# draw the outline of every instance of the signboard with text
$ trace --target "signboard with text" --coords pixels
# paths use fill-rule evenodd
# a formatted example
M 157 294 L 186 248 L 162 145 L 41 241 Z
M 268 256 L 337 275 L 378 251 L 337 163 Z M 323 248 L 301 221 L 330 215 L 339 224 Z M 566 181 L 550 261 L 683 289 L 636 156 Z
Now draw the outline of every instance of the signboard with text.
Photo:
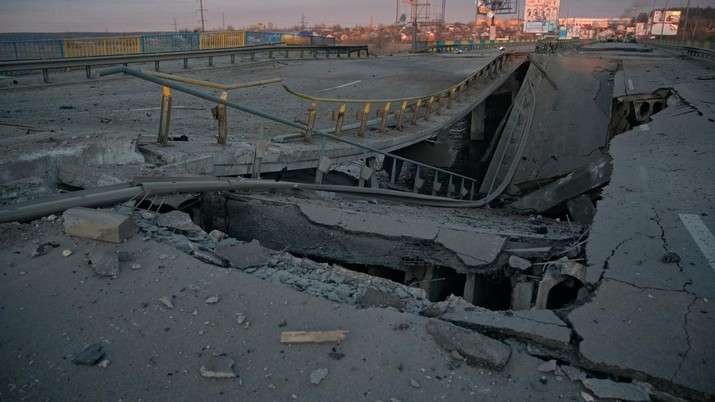
M 651 35 L 657 35 L 672 36 L 677 35 L 681 14 L 681 10 L 654 10 L 652 14 L 651 25 Z
M 529 33 L 543 33 L 550 32 L 554 27 L 558 26 L 559 16 L 560 0 L 525 0 L 525 8 L 524 17 L 525 21 L 524 30 Z

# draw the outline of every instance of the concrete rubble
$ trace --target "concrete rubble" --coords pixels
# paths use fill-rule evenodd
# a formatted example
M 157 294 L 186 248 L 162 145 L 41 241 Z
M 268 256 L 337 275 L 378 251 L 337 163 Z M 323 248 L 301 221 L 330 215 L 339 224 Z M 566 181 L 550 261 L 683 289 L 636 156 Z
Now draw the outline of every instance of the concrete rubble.
M 502 369 L 508 362 L 511 355 L 511 348 L 506 344 L 473 331 L 468 330 L 440 320 L 435 319 L 431 319 L 427 321 L 426 327 L 427 331 L 432 337 L 438 345 L 448 352 L 457 351 L 470 365 L 481 365 L 497 369 Z
M 65 233 L 73 236 L 115 243 L 118 243 L 132 236 L 135 230 L 134 225 L 130 217 L 125 215 L 109 211 L 96 210 L 87 208 L 72 208 L 64 212 L 63 216 L 63 221 Z

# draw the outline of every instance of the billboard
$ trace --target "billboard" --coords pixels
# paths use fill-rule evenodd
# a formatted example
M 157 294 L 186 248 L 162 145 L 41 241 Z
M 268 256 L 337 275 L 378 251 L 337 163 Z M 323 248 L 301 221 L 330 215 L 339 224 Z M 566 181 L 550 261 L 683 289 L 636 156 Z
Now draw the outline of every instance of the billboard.
M 525 22 L 525 32 L 532 33 L 541 33 L 550 32 L 553 27 L 558 26 L 559 14 L 560 0 L 525 0 L 525 10 L 524 14 Z
M 654 10 L 652 14 L 651 35 L 659 35 L 672 36 L 677 35 L 681 13 L 681 10 Z

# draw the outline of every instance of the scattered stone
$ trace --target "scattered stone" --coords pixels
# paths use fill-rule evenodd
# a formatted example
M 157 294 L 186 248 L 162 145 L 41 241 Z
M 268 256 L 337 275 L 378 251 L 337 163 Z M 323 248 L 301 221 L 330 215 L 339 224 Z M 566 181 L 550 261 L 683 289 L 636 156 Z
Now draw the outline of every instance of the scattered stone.
M 221 231 L 217 230 L 212 230 L 209 234 L 209 236 L 218 242 L 219 242 L 227 237 L 227 234 Z
M 194 249 L 192 255 L 197 259 L 203 262 L 214 265 L 222 267 L 229 267 L 230 265 L 229 261 L 219 256 L 212 252 L 204 250 L 198 249 Z
M 98 367 L 103 368 L 108 368 L 111 362 L 107 359 L 105 359 L 103 360 L 97 364 Z
M 74 253 L 71 250 L 67 249 L 66 249 L 62 251 L 62 256 L 64 257 L 68 257 L 72 255 Z
M 594 402 L 595 400 L 595 398 L 586 392 L 581 391 L 581 397 L 584 401 L 589 402 Z
M 263 266 L 269 262 L 271 254 L 270 250 L 263 247 L 258 240 L 254 240 L 248 243 L 239 242 L 233 239 L 227 239 L 222 241 L 217 245 L 215 253 L 219 256 L 228 261 L 232 267 L 237 268 L 242 270 L 247 268 Z
M 531 268 L 532 264 L 529 260 L 513 255 L 511 257 L 510 255 L 508 262 L 510 267 L 516 269 L 523 270 L 527 270 Z
M 443 301 L 439 302 L 432 303 L 423 309 L 419 314 L 430 318 L 436 318 L 447 312 L 450 306 L 449 301 Z
M 125 250 L 120 250 L 118 251 L 117 252 L 117 258 L 119 262 L 128 262 L 132 260 L 132 256 L 131 253 Z
M 334 347 L 331 352 L 328 353 L 329 357 L 335 360 L 340 360 L 345 357 L 345 354 L 337 351 L 336 351 Z
M 650 395 L 644 388 L 638 385 L 630 383 L 621 383 L 606 379 L 600 379 L 590 378 L 582 381 L 583 386 L 590 391 L 597 399 L 611 399 L 632 402 L 645 402 L 650 401 Z
M 457 350 L 452 350 L 450 353 L 450 357 L 455 360 L 462 361 L 466 360 L 465 359 Z
M 169 309 L 173 309 L 174 307 L 174 305 L 171 298 L 167 297 L 162 297 L 158 299 L 160 303 L 164 305 L 165 307 Z
M 222 379 L 236 378 L 237 374 L 234 370 L 234 360 L 224 355 L 210 356 L 200 368 L 200 373 L 203 378 Z
M 572 366 L 561 366 L 560 369 L 565 373 L 566 377 L 573 381 L 581 381 L 587 378 L 587 374 L 584 371 Z
M 244 324 L 245 321 L 246 323 L 246 317 L 244 314 L 240 313 L 238 313 L 237 316 L 237 323 L 240 325 Z
M 118 278 L 120 272 L 119 261 L 117 254 L 111 251 L 99 250 L 95 249 L 90 252 L 89 261 L 93 271 L 97 275 L 101 277 Z
M 39 244 L 31 254 L 32 258 L 45 255 L 49 252 L 49 250 L 53 248 L 57 248 L 61 245 L 59 243 L 52 241 L 51 242 L 47 242 Z
M 508 345 L 474 331 L 468 330 L 438 319 L 430 319 L 426 325 L 427 332 L 430 334 L 438 345 L 450 353 L 455 350 L 466 359 L 467 363 L 471 365 L 483 365 L 501 370 L 509 360 L 511 353 L 511 349 Z
M 64 212 L 63 216 L 64 220 L 64 230 L 66 234 L 73 236 L 108 242 L 117 243 L 132 236 L 135 230 L 135 226 L 130 216 L 108 211 L 91 209 L 78 207 L 80 208 L 72 208 Z
M 539 365 L 537 368 L 538 371 L 544 373 L 551 373 L 555 372 L 558 368 L 557 361 L 552 359 Z
M 310 380 L 311 384 L 315 385 L 319 385 L 328 375 L 328 373 L 329 373 L 327 368 L 320 368 L 311 372 L 310 376 Z
M 545 385 L 546 384 L 548 383 L 548 378 L 544 376 L 541 376 L 539 379 L 540 382 Z
M 220 300 L 221 299 L 217 296 L 209 296 L 205 301 L 206 304 L 217 304 Z
M 664 254 L 661 260 L 664 263 L 679 263 L 681 260 L 681 258 L 677 253 L 673 252 L 669 252 L 665 254 Z
M 104 352 L 103 347 L 100 343 L 96 343 L 87 346 L 73 358 L 72 362 L 75 364 L 80 365 L 92 366 L 98 363 L 105 355 L 105 350 Z
M 421 386 L 419 382 L 413 379 L 410 379 L 410 385 L 414 388 L 420 388 Z
M 57 217 L 56 215 L 52 214 L 44 218 L 49 222 L 53 222 L 56 221 Z
M 356 302 L 360 307 L 393 307 L 403 311 L 405 304 L 397 295 L 379 290 L 373 287 L 367 287 L 362 294 L 358 295 Z
M 157 219 L 157 225 L 186 235 L 200 235 L 205 234 L 202 228 L 194 223 L 189 215 L 180 211 L 172 211 L 170 212 L 159 215 Z
M 135 263 L 131 265 L 131 269 L 134 270 L 138 270 L 142 268 L 141 264 L 137 263 Z
M 589 224 L 592 222 L 596 212 L 593 202 L 590 196 L 584 194 L 567 201 L 566 205 L 572 220 L 578 223 L 585 224 Z

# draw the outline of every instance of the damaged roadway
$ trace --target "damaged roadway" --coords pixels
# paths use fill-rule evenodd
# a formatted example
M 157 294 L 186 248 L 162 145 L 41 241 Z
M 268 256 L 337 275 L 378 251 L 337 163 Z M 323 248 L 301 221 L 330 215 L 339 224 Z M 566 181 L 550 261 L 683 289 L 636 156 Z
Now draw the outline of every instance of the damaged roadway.
M 600 50 L 543 59 L 546 73 L 561 75 L 564 67 L 585 66 L 584 76 L 596 77 L 593 94 L 577 103 L 577 109 L 605 114 L 603 103 L 613 84 L 614 96 L 648 94 L 663 86 L 673 88 L 667 106 L 649 121 L 613 137 L 606 156 L 604 119 L 584 134 L 589 140 L 567 137 L 548 143 L 549 127 L 539 126 L 528 154 L 509 191 L 512 196 L 538 187 L 545 178 L 553 182 L 531 194 L 533 210 L 547 211 L 572 197 L 598 201 L 591 229 L 546 217 L 515 216 L 504 210 L 464 210 L 397 205 L 383 200 L 356 199 L 323 192 L 209 193 L 182 206 L 194 216 L 178 212 L 136 210 L 137 202 L 114 207 L 114 212 L 130 218 L 134 225 L 105 215 L 91 220 L 115 228 L 116 236 L 90 226 L 77 228 L 77 222 L 91 215 L 75 210 L 23 224 L 1 224 L 0 347 L 0 399 L 168 399 L 213 400 L 243 397 L 253 400 L 586 400 L 599 399 L 637 400 L 713 400 L 713 275 L 713 166 L 713 83 L 699 80 L 712 67 L 655 50 L 645 58 Z M 286 345 L 279 343 L 284 331 L 338 331 L 348 331 L 340 344 Z M 594 187 L 610 182 L 598 193 L 568 183 L 590 162 L 607 161 Z M 460 294 L 478 305 L 486 305 L 505 279 L 511 295 L 492 310 L 478 307 L 459 297 L 436 293 L 434 289 Z M 562 112 L 568 103 L 554 91 L 538 113 Z M 574 153 L 572 146 L 584 147 L 564 163 L 543 163 L 544 156 Z M 586 79 L 560 95 L 567 99 L 589 88 Z M 452 276 L 436 276 L 429 268 L 438 265 L 452 270 Z M 552 194 L 567 190 L 567 196 L 548 199 L 548 191 L 565 183 Z M 559 303 L 558 292 L 569 292 L 566 303 Z M 623 69 L 610 74 L 620 60 Z

